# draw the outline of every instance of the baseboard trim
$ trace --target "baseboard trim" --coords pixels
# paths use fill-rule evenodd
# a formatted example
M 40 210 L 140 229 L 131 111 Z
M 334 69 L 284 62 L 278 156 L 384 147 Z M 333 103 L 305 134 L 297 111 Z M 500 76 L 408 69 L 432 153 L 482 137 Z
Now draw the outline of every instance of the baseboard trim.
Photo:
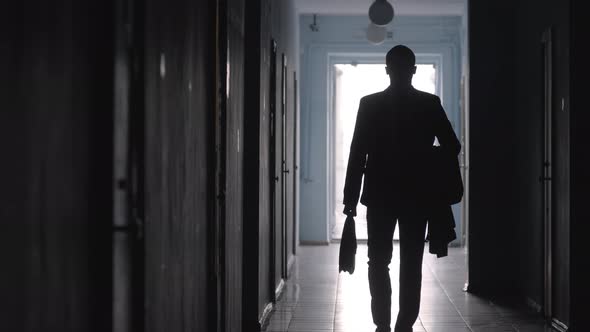
M 552 328 L 560 332 L 566 332 L 570 329 L 566 325 L 555 318 L 553 318 L 551 322 Z
M 260 330 L 260 331 L 264 331 L 267 327 L 270 320 L 271 314 L 274 308 L 273 302 L 269 302 L 265 307 L 259 320 Z
M 295 264 L 297 258 L 295 255 L 291 255 L 289 258 L 288 262 L 287 271 L 287 279 L 290 279 L 292 275 L 292 271 L 293 267 Z
M 368 243 L 368 240 L 366 239 L 357 239 L 357 244 L 362 244 L 364 245 Z M 341 239 L 337 238 L 333 238 L 330 243 L 333 244 L 339 244 L 341 243 Z
M 300 243 L 300 245 L 305 246 L 327 246 L 331 243 L 328 241 L 313 241 L 301 240 Z
M 285 282 L 282 278 L 278 286 L 276 287 L 275 292 L 275 298 L 277 302 L 280 298 L 282 294 L 285 287 Z

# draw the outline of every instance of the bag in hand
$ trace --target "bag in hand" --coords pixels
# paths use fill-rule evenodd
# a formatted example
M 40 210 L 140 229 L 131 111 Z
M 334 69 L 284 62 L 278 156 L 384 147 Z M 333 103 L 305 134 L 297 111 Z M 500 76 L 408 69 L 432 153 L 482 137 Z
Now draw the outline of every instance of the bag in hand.
M 347 216 L 345 222 L 341 239 L 339 255 L 339 272 L 345 271 L 353 274 L 355 267 L 355 256 L 357 248 L 357 244 L 355 228 L 355 219 L 351 216 Z

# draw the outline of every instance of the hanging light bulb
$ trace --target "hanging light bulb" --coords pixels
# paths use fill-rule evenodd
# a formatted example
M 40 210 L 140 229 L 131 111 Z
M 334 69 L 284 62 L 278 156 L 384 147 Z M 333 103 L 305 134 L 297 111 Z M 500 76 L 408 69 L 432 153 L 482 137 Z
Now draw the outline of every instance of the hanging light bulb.
M 378 26 L 373 23 L 370 23 L 367 29 L 366 33 L 366 37 L 368 41 L 376 45 L 383 43 L 386 38 L 387 34 L 387 32 L 386 28 L 382 26 Z
M 369 7 L 369 18 L 375 25 L 380 26 L 384 26 L 388 24 L 393 20 L 394 14 L 394 9 L 392 5 L 386 0 L 377 0 Z

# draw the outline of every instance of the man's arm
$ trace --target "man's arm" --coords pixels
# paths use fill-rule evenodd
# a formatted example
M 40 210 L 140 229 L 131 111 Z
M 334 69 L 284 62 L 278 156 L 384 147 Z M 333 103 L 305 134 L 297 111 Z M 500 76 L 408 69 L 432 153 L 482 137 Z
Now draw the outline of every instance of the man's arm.
M 356 209 L 359 199 L 363 173 L 364 173 L 368 150 L 367 149 L 367 133 L 368 129 L 366 103 L 365 98 L 362 98 L 360 103 L 351 144 L 345 181 L 344 190 L 344 198 L 343 203 L 345 207 L 343 212 L 348 215 L 356 216 Z
M 447 151 L 453 155 L 458 155 L 461 149 L 461 145 L 443 108 L 439 98 L 436 96 L 435 125 L 435 134 L 438 140 L 443 151 Z

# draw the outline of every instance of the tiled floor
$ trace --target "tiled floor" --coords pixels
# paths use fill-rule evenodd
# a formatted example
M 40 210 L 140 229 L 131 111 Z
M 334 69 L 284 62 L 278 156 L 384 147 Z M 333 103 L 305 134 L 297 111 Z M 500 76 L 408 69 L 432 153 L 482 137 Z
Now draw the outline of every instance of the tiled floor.
M 298 259 L 291 278 L 286 285 L 285 291 L 277 304 L 266 328 L 266 332 L 373 332 L 375 328 L 372 322 L 370 311 L 370 299 L 367 276 L 367 245 L 359 245 L 356 258 L 356 270 L 354 274 L 338 273 L 338 243 L 327 246 L 303 246 L 299 248 Z M 465 279 L 465 257 L 464 250 L 457 248 L 450 248 L 448 257 L 438 259 L 425 248 L 423 272 L 422 304 L 419 318 L 414 327 L 414 332 L 498 332 L 509 331 L 532 332 L 551 331 L 538 314 L 529 312 L 524 308 L 505 307 L 462 291 Z M 399 247 L 396 243 L 391 269 L 392 286 L 398 285 L 399 265 Z M 397 299 L 399 287 L 394 287 L 392 315 L 394 320 L 397 312 Z

